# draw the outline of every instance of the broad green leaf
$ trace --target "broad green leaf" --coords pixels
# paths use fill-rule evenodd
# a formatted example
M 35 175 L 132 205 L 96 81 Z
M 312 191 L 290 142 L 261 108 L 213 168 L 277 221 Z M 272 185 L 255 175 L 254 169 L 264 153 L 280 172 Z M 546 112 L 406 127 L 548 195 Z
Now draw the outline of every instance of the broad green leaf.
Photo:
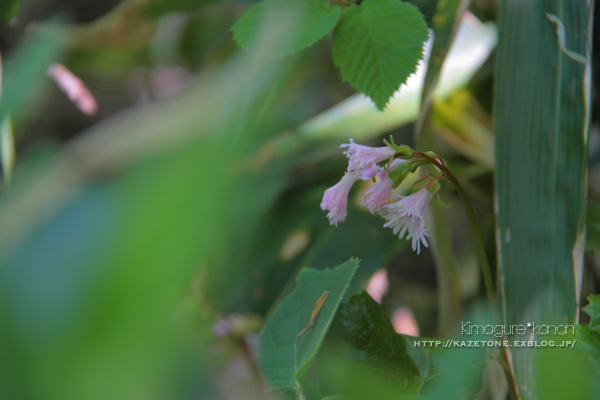
M 333 29 L 340 18 L 341 10 L 338 6 L 329 6 L 328 1 L 322 0 L 267 0 L 250 7 L 237 23 L 232 27 L 234 38 L 244 50 L 249 50 L 259 43 L 267 43 L 271 58 L 282 57 L 300 50 L 313 44 Z M 263 26 L 268 26 L 278 33 L 267 36 L 259 35 Z
M 481 389 L 483 364 L 481 363 L 482 350 L 469 350 L 469 355 L 464 355 L 465 349 L 454 350 L 444 347 L 445 340 L 410 337 L 396 333 L 387 315 L 380 305 L 365 292 L 354 296 L 346 303 L 341 304 L 330 329 L 323 349 L 320 353 L 318 362 L 323 394 L 344 394 L 353 399 L 363 399 L 370 391 L 374 399 L 396 399 L 400 395 L 430 394 L 437 391 L 441 394 L 470 392 L 474 393 Z
M 301 393 L 304 379 L 309 368 L 324 338 L 351 279 L 359 264 L 358 259 L 352 259 L 337 267 L 321 271 L 305 268 L 301 270 L 297 279 L 297 286 L 294 290 L 277 308 L 273 314 L 268 320 L 262 333 L 259 338 L 259 364 L 262 371 L 267 389 L 292 388 Z M 308 326 L 316 304 L 326 291 L 329 292 L 322 305 L 316 317 L 314 326 L 308 329 L 300 336 L 297 335 Z
M 396 0 L 365 0 L 358 6 L 352 6 L 344 12 L 334 32 L 333 43 L 333 60 L 340 69 L 343 77 L 359 91 L 370 97 L 379 110 L 383 110 L 390 99 L 398 89 L 416 69 L 417 65 L 423 54 L 423 46 L 428 37 L 427 25 L 418 9 L 409 3 Z
M 582 352 L 589 360 L 593 362 L 599 373 L 600 371 L 600 334 L 587 326 L 577 325 L 575 330 L 576 348 Z
M 591 100 L 591 65 L 574 60 L 562 51 L 556 25 L 548 16 L 553 15 L 564 24 L 565 48 L 586 57 L 591 39 L 589 2 L 576 0 L 505 0 L 500 3 L 498 18 L 499 38 L 495 64 L 494 93 L 495 148 L 496 236 L 500 288 L 505 324 L 520 324 L 532 321 L 549 324 L 565 324 L 575 320 L 582 285 L 586 214 L 588 135 Z M 511 348 L 511 353 L 518 390 L 522 400 L 539 398 L 534 372 L 537 350 Z
M 587 216 L 586 245 L 586 251 L 593 252 L 600 252 L 600 204 L 592 204 L 587 211 Z
M 406 337 L 396 333 L 388 317 L 380 305 L 365 292 L 353 297 L 348 302 L 341 304 L 332 324 L 328 338 L 328 346 L 334 346 L 343 345 L 343 354 L 351 363 L 362 369 L 374 371 L 381 371 L 388 379 L 398 382 L 407 393 L 416 393 L 423 383 L 424 378 L 428 377 L 431 366 L 428 354 L 414 352 L 418 359 L 414 362 L 409 352 L 412 347 Z
M 539 399 L 550 400 L 577 399 L 583 399 L 596 400 L 600 399 L 600 394 L 598 391 L 598 378 L 596 370 L 593 365 L 594 360 L 589 357 L 586 358 L 587 349 L 583 352 L 577 350 L 583 350 L 578 342 L 574 349 L 568 348 L 549 348 L 541 350 L 537 367 L 537 379 L 539 383 L 540 393 Z M 596 354 L 596 363 L 600 355 Z M 562 341 L 563 338 L 557 340 Z

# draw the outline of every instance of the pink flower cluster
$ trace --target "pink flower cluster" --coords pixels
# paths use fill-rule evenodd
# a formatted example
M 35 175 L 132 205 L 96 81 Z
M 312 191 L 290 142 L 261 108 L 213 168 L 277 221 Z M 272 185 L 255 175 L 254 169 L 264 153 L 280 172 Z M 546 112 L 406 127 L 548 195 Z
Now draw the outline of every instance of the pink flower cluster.
M 325 191 L 321 205 L 321 209 L 330 212 L 326 215 L 333 226 L 345 220 L 347 212 L 348 193 L 356 180 L 370 180 L 376 177 L 377 181 L 363 196 L 361 205 L 367 207 L 372 214 L 379 213 L 386 221 L 383 227 L 389 227 L 402 239 L 408 231 L 407 239 L 412 241 L 412 249 L 420 253 L 421 242 L 427 248 L 428 230 L 424 219 L 425 213 L 432 197 L 428 189 L 424 187 L 414 194 L 407 196 L 401 196 L 392 192 L 394 181 L 388 177 L 388 172 L 402 163 L 408 161 L 398 158 L 394 159 L 396 151 L 391 147 L 385 146 L 376 148 L 357 144 L 351 138 L 349 144 L 340 145 L 348 149 L 343 153 L 349 158 L 348 169 L 342 178 L 340 182 Z M 376 165 L 389 159 L 384 168 Z

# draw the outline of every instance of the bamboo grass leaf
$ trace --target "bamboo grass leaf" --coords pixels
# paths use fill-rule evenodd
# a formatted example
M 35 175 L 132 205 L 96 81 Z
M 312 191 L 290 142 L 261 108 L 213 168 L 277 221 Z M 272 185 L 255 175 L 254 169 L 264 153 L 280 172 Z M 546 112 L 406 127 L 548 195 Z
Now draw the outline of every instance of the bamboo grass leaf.
M 495 174 L 498 262 L 505 323 L 516 324 L 534 321 L 541 323 L 573 323 L 577 321 L 577 311 L 581 287 L 586 213 L 586 191 L 591 68 L 564 53 L 564 49 L 589 57 L 591 28 L 588 2 L 573 0 L 540 0 L 525 2 L 518 0 L 503 0 L 499 8 L 499 37 L 495 76 L 495 141 L 496 147 Z M 538 396 L 533 369 L 537 352 L 532 349 L 511 349 L 513 367 L 521 399 L 532 399 Z M 564 35 L 557 35 L 557 20 L 564 24 Z M 553 23 L 546 14 L 557 16 Z
M 434 33 L 434 39 L 429 59 L 426 76 L 423 85 L 423 92 L 421 100 L 421 108 L 415 131 L 419 134 L 428 115 L 433 97 L 434 91 L 439 80 L 443 65 L 462 20 L 462 16 L 470 3 L 470 0 L 442 0 L 437 3 L 435 13 L 432 22 Z

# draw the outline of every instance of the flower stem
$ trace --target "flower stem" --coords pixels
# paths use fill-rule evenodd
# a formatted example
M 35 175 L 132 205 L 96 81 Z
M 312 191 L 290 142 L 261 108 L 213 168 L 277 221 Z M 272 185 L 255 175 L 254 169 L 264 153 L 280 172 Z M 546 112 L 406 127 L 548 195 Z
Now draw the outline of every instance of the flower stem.
M 426 159 L 446 174 L 446 176 L 452 183 L 459 195 L 465 207 L 474 237 L 486 290 L 488 301 L 494 313 L 496 312 L 496 305 L 497 307 L 496 297 L 492 279 L 491 270 L 488 261 L 481 233 L 478 226 L 472 206 L 463 188 L 455 177 L 448 169 L 445 164 L 426 154 L 419 152 L 414 154 Z
M 428 155 L 420 152 L 414 154 L 426 159 L 434 165 L 445 174 L 447 179 L 451 181 L 464 204 L 472 230 L 478 253 L 488 299 L 494 319 L 498 321 L 498 315 L 496 298 L 491 276 L 491 272 L 485 251 L 483 240 L 475 216 L 472 206 L 466 195 L 465 191 L 456 178 L 448 169 L 442 160 L 439 161 Z M 513 369 L 509 350 L 504 347 L 499 360 L 504 370 L 509 388 L 509 395 L 512 400 L 520 400 L 516 381 Z

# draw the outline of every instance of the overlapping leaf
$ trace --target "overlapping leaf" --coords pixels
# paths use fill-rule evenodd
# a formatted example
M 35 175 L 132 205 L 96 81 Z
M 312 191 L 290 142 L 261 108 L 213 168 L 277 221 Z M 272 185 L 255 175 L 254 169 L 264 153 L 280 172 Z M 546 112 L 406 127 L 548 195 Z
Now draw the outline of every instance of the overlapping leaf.
M 291 294 L 279 305 L 273 314 L 268 320 L 262 333 L 259 338 L 259 362 L 264 378 L 267 389 L 292 388 L 301 391 L 302 384 L 312 361 L 325 336 L 344 294 L 353 275 L 358 266 L 358 260 L 352 259 L 337 267 L 321 271 L 308 268 L 302 269 L 297 279 L 297 286 Z M 306 330 L 302 335 L 298 336 L 301 331 L 308 326 L 311 321 L 316 302 L 328 291 L 326 299 L 322 304 L 312 327 Z
M 341 69 L 342 77 L 359 90 L 371 98 L 379 110 L 383 110 L 390 98 L 416 69 L 417 63 L 422 58 L 423 44 L 428 38 L 427 26 L 417 8 L 409 3 L 396 0 L 366 0 L 346 10 L 334 32 L 333 45 L 333 56 L 335 64 Z
M 250 50 L 254 46 L 265 45 L 271 58 L 282 57 L 300 50 L 314 43 L 333 29 L 340 18 L 341 10 L 338 6 L 329 6 L 328 2 L 323 0 L 266 0 L 249 8 L 239 21 L 233 26 L 234 38 L 243 49 Z M 261 29 L 265 25 L 278 34 L 272 34 L 265 36 L 260 35 Z
M 481 362 L 481 352 L 475 351 L 466 356 L 461 350 L 453 351 L 440 346 L 425 346 L 417 343 L 416 338 L 396 333 L 385 311 L 366 293 L 352 297 L 347 303 L 341 304 L 329 331 L 325 347 L 319 357 L 320 374 L 324 394 L 344 394 L 353 399 L 360 399 L 368 397 L 383 399 L 397 399 L 399 394 L 410 395 L 441 392 L 442 387 L 454 393 L 474 393 L 480 389 L 483 366 Z
M 590 317 L 590 321 L 588 326 L 580 325 L 576 325 L 576 330 L 577 346 L 593 362 L 599 372 L 600 372 L 600 295 L 588 296 L 589 304 L 583 309 Z

